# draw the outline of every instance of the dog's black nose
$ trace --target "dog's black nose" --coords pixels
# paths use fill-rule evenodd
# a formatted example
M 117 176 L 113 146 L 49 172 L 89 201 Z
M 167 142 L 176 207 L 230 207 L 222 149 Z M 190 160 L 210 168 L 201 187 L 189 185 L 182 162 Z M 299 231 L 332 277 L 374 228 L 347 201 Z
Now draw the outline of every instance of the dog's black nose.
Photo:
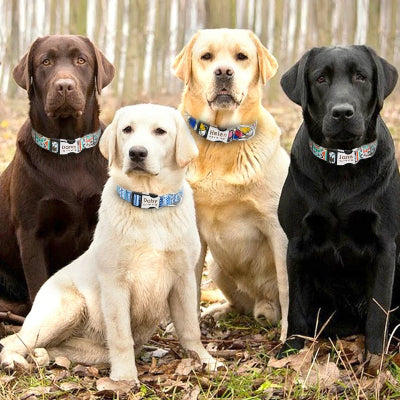
M 354 115 L 354 108 L 351 104 L 347 103 L 341 103 L 343 104 L 338 104 L 333 107 L 332 110 L 332 114 L 331 114 L 333 119 L 351 119 Z
M 133 146 L 129 151 L 129 156 L 132 161 L 140 162 L 145 160 L 148 154 L 148 150 L 145 147 L 141 146 Z
M 233 77 L 234 73 L 234 71 L 228 66 L 219 66 L 219 67 L 215 69 L 214 73 L 217 78 L 223 78 L 228 79 Z
M 56 90 L 61 94 L 65 94 L 74 90 L 75 90 L 76 86 L 75 80 L 67 78 L 62 78 L 64 79 L 59 79 L 54 83 L 56 87 Z

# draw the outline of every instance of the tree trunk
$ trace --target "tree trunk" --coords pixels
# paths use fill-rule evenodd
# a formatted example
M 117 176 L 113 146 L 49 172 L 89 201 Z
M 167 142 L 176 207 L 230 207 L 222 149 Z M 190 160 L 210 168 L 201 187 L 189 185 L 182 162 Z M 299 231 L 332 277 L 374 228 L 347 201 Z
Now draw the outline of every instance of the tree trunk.
M 86 35 L 87 33 L 86 20 L 87 22 L 87 0 L 70 0 L 70 6 L 69 13 L 70 11 L 69 20 L 69 28 L 71 34 Z
M 129 28 L 128 31 L 126 53 L 125 66 L 122 97 L 125 104 L 131 104 L 135 100 L 137 92 L 136 92 L 134 76 L 135 69 L 135 60 L 137 57 L 136 51 L 137 49 L 135 44 L 136 38 L 137 21 L 136 6 L 136 0 L 129 0 L 128 19 Z
M 12 68 L 16 65 L 19 60 L 20 55 L 19 46 L 20 33 L 19 30 L 19 23 L 20 19 L 19 14 L 19 0 L 11 0 L 11 28 L 6 51 L 8 55 L 7 61 L 10 66 L 10 77 L 9 77 L 7 93 L 8 97 L 13 98 L 16 96 L 17 90 L 17 86 L 11 76 L 11 72 Z

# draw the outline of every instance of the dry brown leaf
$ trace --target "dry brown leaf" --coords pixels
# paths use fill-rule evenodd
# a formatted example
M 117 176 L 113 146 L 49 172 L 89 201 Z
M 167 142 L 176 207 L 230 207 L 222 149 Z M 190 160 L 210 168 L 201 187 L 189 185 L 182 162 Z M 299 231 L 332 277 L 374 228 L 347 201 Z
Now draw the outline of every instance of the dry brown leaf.
M 360 385 L 361 388 L 365 391 L 367 391 L 380 392 L 381 390 L 384 386 L 387 380 L 388 381 L 393 382 L 393 379 L 395 383 L 396 381 L 393 377 L 389 371 L 382 371 L 378 376 L 373 378 L 363 377 L 358 381 Z
M 125 394 L 133 390 L 138 386 L 136 382 L 123 380 L 119 381 L 114 381 L 108 377 L 105 377 L 97 379 L 96 383 L 96 387 L 99 392 L 106 391 L 110 391 L 121 394 Z
M 185 376 L 189 375 L 191 371 L 201 368 L 201 364 L 193 359 L 191 358 L 185 358 L 180 361 L 176 368 L 175 373 L 176 375 L 180 375 Z
M 0 378 L 0 384 L 4 385 L 16 379 L 16 377 L 12 375 L 1 375 Z
M 301 368 L 310 368 L 312 359 L 312 352 L 307 348 L 305 348 L 298 353 L 290 355 L 281 359 L 271 358 L 268 363 L 268 367 L 279 368 L 289 367 L 292 369 L 299 372 Z
M 197 400 L 201 390 L 199 386 L 195 386 L 188 392 L 183 396 L 182 400 Z
M 54 364 L 54 366 L 59 367 L 66 369 L 69 369 L 71 365 L 71 361 L 68 358 L 61 356 L 57 357 L 55 357 Z
M 344 362 L 348 362 L 349 364 L 362 363 L 364 355 L 364 337 L 355 337 L 355 340 L 349 340 L 341 339 L 337 340 L 335 346 L 338 350 L 342 352 L 341 358 Z
M 53 382 L 57 382 L 66 378 L 67 377 L 71 376 L 70 375 L 69 371 L 64 369 L 55 368 L 48 371 L 48 374 L 49 372 L 48 378 L 52 380 Z
M 28 389 L 28 390 L 21 395 L 20 400 L 25 400 L 29 398 L 30 397 L 40 397 L 50 392 L 52 388 L 49 386 L 36 386 L 38 387 Z
M 310 387 L 317 386 L 321 389 L 325 389 L 330 387 L 334 385 L 336 381 L 340 378 L 340 372 L 336 364 L 332 362 L 328 362 L 324 364 L 320 364 L 316 361 L 311 367 L 307 368 L 304 366 L 301 368 L 299 376 L 297 380 L 305 387 Z
M 64 391 L 70 391 L 79 390 L 81 387 L 79 383 L 70 381 L 68 382 L 63 382 L 59 384 L 59 387 Z

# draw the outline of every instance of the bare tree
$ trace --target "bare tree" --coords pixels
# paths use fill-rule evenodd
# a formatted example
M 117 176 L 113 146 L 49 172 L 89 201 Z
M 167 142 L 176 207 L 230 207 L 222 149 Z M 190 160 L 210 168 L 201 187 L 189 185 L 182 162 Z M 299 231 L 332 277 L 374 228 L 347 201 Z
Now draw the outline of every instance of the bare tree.
M 16 65 L 19 59 L 20 54 L 19 47 L 19 40 L 20 36 L 19 27 L 19 0 L 11 0 L 11 28 L 9 38 L 8 38 L 6 50 L 7 60 L 11 68 Z M 17 86 L 13 80 L 9 78 L 8 84 L 7 95 L 12 98 L 16 96 L 17 90 Z
M 87 17 L 87 0 L 70 0 L 69 17 L 69 28 L 71 34 L 77 34 L 86 35 L 87 33 L 86 23 Z

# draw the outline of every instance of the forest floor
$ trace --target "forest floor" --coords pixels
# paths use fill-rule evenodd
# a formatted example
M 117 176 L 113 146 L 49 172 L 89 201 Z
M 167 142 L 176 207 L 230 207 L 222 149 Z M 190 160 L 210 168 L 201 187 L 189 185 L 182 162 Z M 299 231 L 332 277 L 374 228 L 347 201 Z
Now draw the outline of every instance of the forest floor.
M 107 378 L 109 371 L 106 365 L 87 366 L 73 365 L 66 359 L 60 358 L 46 368 L 39 368 L 33 365 L 30 371 L 17 371 L 11 375 L 0 371 L 0 400 L 63 399 L 77 399 L 88 400 L 101 398 L 114 399 L 177 399 L 188 400 L 221 398 L 232 399 L 400 399 L 400 368 L 399 341 L 393 337 L 386 355 L 382 357 L 378 374 L 363 366 L 363 336 L 354 336 L 333 341 L 322 340 L 317 337 L 309 341 L 307 347 L 297 355 L 292 355 L 282 360 L 277 360 L 273 357 L 279 346 L 279 327 L 262 327 L 250 317 L 232 314 L 225 319 L 216 323 L 211 317 L 201 321 L 202 341 L 209 351 L 225 363 L 227 369 L 212 373 L 206 372 L 193 356 L 182 351 L 174 334 L 167 334 L 161 326 L 137 358 L 137 364 L 141 385 L 139 390 L 133 390 L 129 382 L 114 383 Z M 0 171 L 4 170 L 14 154 L 16 134 L 26 117 L 27 109 L 27 100 L 6 101 L 0 97 Z M 282 129 L 282 144 L 289 151 L 294 136 L 301 122 L 301 110 L 286 99 L 266 105 Z M 393 102 L 385 105 L 382 114 L 396 142 L 397 155 L 400 156 L 400 108 Z M 209 302 L 221 299 L 219 292 L 208 279 L 205 271 L 203 293 Z M 118 102 L 108 98 L 102 105 L 102 119 L 109 124 Z M 155 98 L 154 102 L 176 106 L 180 97 Z M 18 328 L 11 325 L 0 324 L 0 338 Z

